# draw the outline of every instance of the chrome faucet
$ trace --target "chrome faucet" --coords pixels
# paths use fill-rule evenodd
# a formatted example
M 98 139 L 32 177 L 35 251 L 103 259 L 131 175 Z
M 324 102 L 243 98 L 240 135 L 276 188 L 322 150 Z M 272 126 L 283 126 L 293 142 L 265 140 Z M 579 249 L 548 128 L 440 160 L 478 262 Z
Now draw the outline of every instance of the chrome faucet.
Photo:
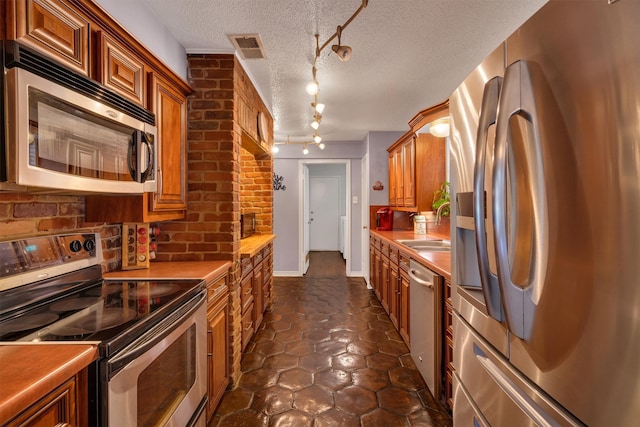
M 450 205 L 450 202 L 446 202 L 444 203 L 438 207 L 436 214 L 435 224 L 440 226 L 442 213 L 443 208 Z

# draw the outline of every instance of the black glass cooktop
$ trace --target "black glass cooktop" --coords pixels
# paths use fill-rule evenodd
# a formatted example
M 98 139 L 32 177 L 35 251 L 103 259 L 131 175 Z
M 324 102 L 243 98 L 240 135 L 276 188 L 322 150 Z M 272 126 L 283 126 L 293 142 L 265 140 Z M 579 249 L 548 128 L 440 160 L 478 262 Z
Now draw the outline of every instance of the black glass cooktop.
M 194 296 L 204 288 L 204 282 L 199 280 L 110 281 L 100 281 L 58 296 L 38 301 L 31 305 L 23 306 L 16 310 L 6 310 L 0 318 L 0 342 L 36 342 L 51 341 L 74 342 L 99 342 L 102 355 L 107 356 L 123 346 L 140 333 L 154 325 L 177 307 Z

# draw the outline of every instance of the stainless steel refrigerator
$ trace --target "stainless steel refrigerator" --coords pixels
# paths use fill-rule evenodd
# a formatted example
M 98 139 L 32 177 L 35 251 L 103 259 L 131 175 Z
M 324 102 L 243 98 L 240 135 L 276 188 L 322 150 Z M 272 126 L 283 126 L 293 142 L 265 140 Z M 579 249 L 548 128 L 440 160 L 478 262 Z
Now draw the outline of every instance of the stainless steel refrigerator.
M 551 0 L 479 65 L 450 98 L 451 123 L 452 255 L 454 322 L 454 425 L 528 426 L 565 425 L 613 426 L 640 425 L 640 0 Z

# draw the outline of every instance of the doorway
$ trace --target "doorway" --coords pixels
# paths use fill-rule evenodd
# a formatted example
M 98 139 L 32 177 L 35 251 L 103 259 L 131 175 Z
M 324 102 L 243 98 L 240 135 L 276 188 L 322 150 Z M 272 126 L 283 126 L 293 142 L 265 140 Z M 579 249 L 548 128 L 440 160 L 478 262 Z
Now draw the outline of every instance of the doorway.
M 299 269 L 305 274 L 309 266 L 309 252 L 313 250 L 321 250 L 338 251 L 343 247 L 343 255 L 346 260 L 346 274 L 350 274 L 351 269 L 349 240 L 350 236 L 351 213 L 349 204 L 351 183 L 350 178 L 350 160 L 316 160 L 299 160 L 299 175 L 302 182 L 299 209 L 300 213 L 299 217 L 304 219 L 301 224 L 299 248 L 301 253 L 299 260 Z M 341 223 L 345 231 L 341 234 Z
M 309 247 L 310 251 L 338 251 L 341 238 L 339 234 L 340 228 L 341 206 L 340 199 L 342 188 L 340 176 L 314 176 L 310 174 L 309 191 L 309 204 L 310 228 Z

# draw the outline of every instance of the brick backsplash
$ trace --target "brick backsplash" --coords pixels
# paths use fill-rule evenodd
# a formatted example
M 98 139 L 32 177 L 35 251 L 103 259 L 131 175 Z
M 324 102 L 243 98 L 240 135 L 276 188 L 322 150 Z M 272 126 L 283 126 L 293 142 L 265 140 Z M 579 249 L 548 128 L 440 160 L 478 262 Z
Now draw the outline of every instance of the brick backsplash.
M 0 193 L 0 240 L 13 240 L 31 236 L 58 234 L 80 232 L 99 232 L 101 236 L 104 260 L 102 266 L 104 272 L 119 269 L 121 264 L 121 228 L 119 224 L 107 224 L 85 223 L 84 218 L 84 209 L 85 203 L 84 196 L 46 195 L 19 193 Z

